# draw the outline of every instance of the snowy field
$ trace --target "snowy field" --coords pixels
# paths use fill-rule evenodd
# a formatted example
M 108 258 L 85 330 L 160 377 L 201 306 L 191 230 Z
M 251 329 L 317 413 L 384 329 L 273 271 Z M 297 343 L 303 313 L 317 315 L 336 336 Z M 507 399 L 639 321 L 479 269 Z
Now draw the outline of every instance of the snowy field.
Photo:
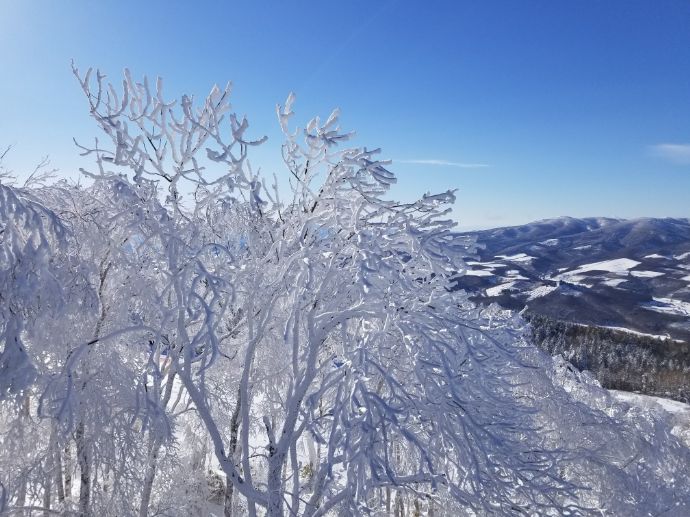
M 690 303 L 671 298 L 653 298 L 653 302 L 644 305 L 644 308 L 658 312 L 675 315 L 690 317 Z
M 563 280 L 575 284 L 580 284 L 584 278 L 584 274 L 593 271 L 600 271 L 612 273 L 619 275 L 627 275 L 629 270 L 640 264 L 640 262 L 626 258 L 616 259 L 581 265 L 576 269 L 562 273 L 553 277 L 553 280 Z

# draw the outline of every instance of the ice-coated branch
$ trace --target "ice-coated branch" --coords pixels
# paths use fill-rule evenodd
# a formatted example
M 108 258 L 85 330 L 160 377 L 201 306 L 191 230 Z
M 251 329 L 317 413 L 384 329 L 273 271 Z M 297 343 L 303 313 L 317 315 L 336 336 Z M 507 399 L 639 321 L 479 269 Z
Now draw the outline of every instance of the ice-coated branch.
M 33 181 L 21 188 L 0 186 L 0 513 L 43 501 L 43 511 L 100 515 L 185 515 L 207 513 L 209 501 L 222 502 L 224 515 L 281 515 L 383 514 L 408 508 L 437 515 L 523 515 L 660 514 L 672 499 L 687 514 L 690 490 L 685 472 L 690 456 L 662 419 L 616 406 L 594 382 L 530 346 L 520 318 L 494 306 L 479 308 L 453 283 L 475 251 L 475 242 L 457 232 L 451 210 L 457 195 L 451 190 L 400 203 L 389 196 L 396 179 L 378 148 L 346 147 L 352 133 L 341 130 L 338 109 L 324 120 L 312 118 L 304 129 L 292 128 L 294 94 L 275 110 L 284 136 L 282 170 L 275 171 L 271 186 L 249 162 L 253 147 L 265 141 L 250 139 L 247 119 L 232 112 L 229 87 L 215 87 L 200 103 L 187 94 L 170 101 L 160 79 L 136 81 L 127 69 L 119 85 L 109 84 L 102 72 L 73 68 L 101 137 L 78 149 L 97 164 L 85 183 Z

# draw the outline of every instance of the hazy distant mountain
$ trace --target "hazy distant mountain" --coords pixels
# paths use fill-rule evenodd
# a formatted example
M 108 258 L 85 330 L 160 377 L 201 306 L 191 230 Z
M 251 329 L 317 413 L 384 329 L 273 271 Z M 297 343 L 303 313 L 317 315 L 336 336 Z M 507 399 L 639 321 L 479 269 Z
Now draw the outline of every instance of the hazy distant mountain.
M 472 232 L 481 246 L 478 260 L 469 262 L 469 270 L 458 278 L 458 286 L 470 291 L 481 302 L 496 302 L 507 308 L 522 310 L 527 306 L 528 311 L 561 320 L 592 325 L 624 328 L 639 332 L 670 337 L 690 344 L 690 219 L 658 219 L 648 218 L 629 220 L 602 218 L 577 219 L 565 217 L 534 222 L 526 225 Z

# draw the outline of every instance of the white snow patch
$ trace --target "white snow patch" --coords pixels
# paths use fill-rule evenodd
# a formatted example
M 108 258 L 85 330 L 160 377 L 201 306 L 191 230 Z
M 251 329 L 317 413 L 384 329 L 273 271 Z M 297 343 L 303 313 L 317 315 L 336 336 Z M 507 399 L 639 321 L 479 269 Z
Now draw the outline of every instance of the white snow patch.
M 550 280 L 563 281 L 575 285 L 584 286 L 582 287 L 592 288 L 594 284 L 584 282 L 589 278 L 583 275 L 572 274 L 573 272 L 563 274 L 559 275 Z
M 527 280 L 529 279 L 523 276 L 522 276 L 518 270 L 509 270 L 505 272 L 506 276 L 512 280 Z
M 673 258 L 679 260 L 683 260 L 690 257 L 690 252 L 686 252 L 682 254 L 675 256 L 675 254 Z
M 588 249 L 592 247 L 592 245 L 582 245 L 584 246 L 580 246 L 573 248 L 576 250 L 584 250 Z
M 535 257 L 530 256 L 524 253 L 520 253 L 515 255 L 510 256 L 506 255 L 497 255 L 496 258 L 498 258 L 517 263 L 530 263 Z
M 650 337 L 655 339 L 668 340 L 671 338 L 668 334 L 662 335 L 639 332 L 628 328 L 622 327 L 608 326 L 604 326 L 600 328 L 604 328 L 617 331 L 635 335 L 645 337 Z M 679 340 L 672 340 L 678 343 L 683 343 L 683 341 Z
M 559 242 L 559 240 L 554 238 L 552 239 L 548 239 L 544 241 L 543 241 L 539 243 L 548 246 L 557 246 Z
M 496 262 L 483 262 L 473 261 L 469 261 L 465 264 L 472 266 L 479 266 L 485 268 L 491 269 L 498 268 L 504 268 L 508 266 L 505 264 L 500 263 Z
M 470 276 L 485 277 L 494 276 L 494 275 L 491 271 L 485 270 L 467 270 L 465 273 L 466 276 Z
M 690 303 L 684 301 L 671 298 L 653 298 L 653 302 L 649 302 L 641 305 L 643 308 L 657 312 L 674 315 L 690 317 Z
M 593 327 L 612 330 L 616 331 L 630 334 L 638 336 L 654 338 L 654 339 L 667 340 L 671 338 L 668 334 L 664 335 L 645 333 L 637 331 L 627 328 L 623 327 L 609 326 L 593 325 L 581 323 L 576 323 L 574 322 L 570 324 L 581 327 Z M 680 340 L 671 340 L 677 343 L 684 343 L 684 341 Z
M 615 398 L 637 406 L 646 407 L 652 407 L 656 406 L 661 408 L 668 413 L 674 414 L 685 413 L 690 419 L 690 405 L 685 403 L 665 398 L 641 394 L 615 390 L 609 390 Z
M 571 273 L 579 273 L 591 271 L 605 271 L 617 273 L 623 273 L 640 264 L 640 262 L 626 258 L 615 259 L 587 264 L 580 266 Z
M 647 255 L 643 258 L 658 259 L 668 259 L 669 257 L 658 254 L 653 254 Z
M 631 271 L 630 274 L 635 277 L 644 278 L 653 278 L 657 277 L 662 276 L 665 274 L 661 272 L 650 271 L 646 270 L 641 270 L 643 271 Z
M 530 291 L 527 300 L 528 301 L 541 297 L 545 296 L 557 289 L 557 286 L 546 285 L 542 285 Z
M 499 296 L 503 291 L 510 289 L 514 286 L 515 282 L 513 281 L 505 283 L 486 289 L 486 295 L 491 297 L 495 296 Z
M 622 283 L 627 282 L 627 280 L 623 278 L 611 278 L 613 279 L 608 279 L 602 282 L 605 285 L 612 287 L 616 287 Z
M 589 285 L 583 283 L 584 278 L 583 273 L 594 271 L 604 271 L 614 273 L 619 275 L 626 274 L 628 270 L 640 264 L 640 262 L 626 258 L 615 259 L 582 265 L 571 271 L 565 272 L 555 276 L 551 280 L 563 280 L 573 284 L 584 285 L 588 287 L 593 287 Z
M 687 276 L 683 277 L 680 279 L 684 281 L 689 281 L 690 283 L 690 275 Z

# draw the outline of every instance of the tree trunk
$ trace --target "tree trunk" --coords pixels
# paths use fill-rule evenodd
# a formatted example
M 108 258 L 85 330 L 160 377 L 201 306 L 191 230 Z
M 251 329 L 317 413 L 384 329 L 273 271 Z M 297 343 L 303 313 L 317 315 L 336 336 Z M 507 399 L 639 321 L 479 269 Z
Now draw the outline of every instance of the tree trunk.
M 44 511 L 43 513 L 44 517 L 49 517 L 51 513 L 50 511 L 51 507 L 51 502 L 52 480 L 52 475 L 49 471 L 46 475 L 44 491 L 43 498 L 43 505 Z
M 26 492 L 27 488 L 26 483 L 26 479 L 22 478 L 18 491 L 16 506 L 20 508 L 24 507 L 26 502 Z M 20 516 L 24 516 L 24 511 L 20 510 L 18 514 Z
M 80 469 L 80 483 L 79 506 L 79 517 L 88 517 L 91 493 L 90 492 L 91 485 L 90 482 L 90 464 L 88 452 L 85 440 L 85 426 L 83 422 L 80 422 L 77 427 L 75 437 L 77 452 L 77 459 Z
M 226 476 L 226 482 L 224 500 L 224 517 L 233 517 L 233 493 L 234 487 L 230 478 Z
M 56 445 L 54 448 L 55 474 L 55 481 L 57 489 L 58 502 L 62 506 L 64 506 L 65 498 L 65 491 L 63 477 L 63 467 L 62 460 L 60 452 L 60 448 Z
M 269 454 L 267 482 L 267 492 L 268 500 L 267 515 L 270 517 L 283 517 L 283 491 L 282 476 L 284 459 L 284 455 L 280 454 Z
M 26 502 L 27 482 L 26 477 L 22 477 L 18 491 L 17 500 L 16 506 L 20 507 L 20 508 L 25 506 Z M 22 402 L 22 405 L 20 414 L 20 418 L 25 421 L 29 419 L 30 415 L 31 402 L 29 396 L 27 395 Z M 23 509 L 19 514 L 20 516 L 24 515 Z
M 77 425 L 75 433 L 75 438 L 77 453 L 77 459 L 80 469 L 80 479 L 79 512 L 80 517 L 88 517 L 91 497 L 91 483 L 90 460 L 87 445 L 85 441 L 85 425 L 84 421 L 85 415 L 80 412 L 80 420 Z M 100 279 L 98 292 L 98 296 L 100 308 L 100 314 L 94 332 L 94 339 L 98 340 L 108 310 L 103 301 L 103 296 L 106 279 L 112 265 L 111 261 L 106 264 L 109 256 L 109 251 L 101 262 L 100 269 Z M 82 397 L 80 401 L 80 407 L 83 403 L 83 395 L 87 388 L 87 380 L 89 375 L 88 364 L 88 360 L 91 350 L 92 349 L 88 349 L 84 362 L 84 370 L 83 374 L 84 380 L 81 387 Z
M 154 481 L 157 468 L 157 462 L 160 445 L 159 441 L 156 439 L 150 454 L 146 474 L 145 476 L 143 489 L 139 512 L 139 517 L 147 517 L 148 513 L 148 509 L 152 492 L 152 486 Z
M 55 426 L 51 426 L 46 462 L 45 463 L 45 482 L 43 498 L 44 517 L 49 517 L 51 506 L 51 496 L 53 480 L 54 475 L 53 470 L 55 467 L 55 459 L 54 455 L 56 439 Z
M 64 453 L 64 491 L 65 499 L 67 500 L 71 499 L 72 493 L 72 466 L 71 449 L 69 441 L 65 446 Z
M 395 513 L 396 517 L 404 517 L 404 505 L 402 495 L 400 490 L 396 490 L 395 507 Z
M 237 401 L 231 420 L 231 428 L 229 450 L 230 458 L 234 463 L 237 448 L 238 440 L 240 409 L 240 404 L 241 390 L 238 390 Z M 226 484 L 224 500 L 224 517 L 232 517 L 233 513 L 233 506 L 234 486 L 230 477 L 226 476 Z
M 157 462 L 159 455 L 161 444 L 160 440 L 153 438 L 147 466 L 147 470 L 145 478 L 139 512 L 139 517 L 147 517 L 148 513 L 148 509 L 152 492 L 152 486 L 154 482 L 157 471 Z M 171 368 L 168 373 L 165 388 L 161 402 L 161 407 L 166 408 L 171 398 L 176 372 Z

